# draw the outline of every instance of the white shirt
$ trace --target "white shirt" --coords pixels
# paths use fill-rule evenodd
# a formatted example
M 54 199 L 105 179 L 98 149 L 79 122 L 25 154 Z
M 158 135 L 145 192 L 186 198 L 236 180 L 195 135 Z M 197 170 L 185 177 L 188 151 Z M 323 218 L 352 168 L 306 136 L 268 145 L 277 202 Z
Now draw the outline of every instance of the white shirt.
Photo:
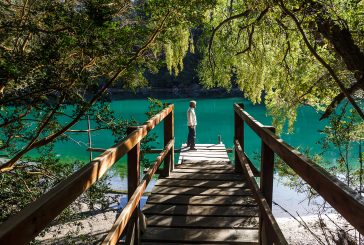
M 197 121 L 195 112 L 194 108 L 190 107 L 189 108 L 187 111 L 187 125 L 190 126 L 195 126 L 197 125 Z

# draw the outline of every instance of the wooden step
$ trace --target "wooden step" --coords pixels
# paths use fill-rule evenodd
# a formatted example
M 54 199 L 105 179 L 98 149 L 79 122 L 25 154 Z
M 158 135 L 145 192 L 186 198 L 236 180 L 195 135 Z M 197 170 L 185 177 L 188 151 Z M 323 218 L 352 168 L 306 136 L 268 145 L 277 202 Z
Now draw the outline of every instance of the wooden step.
M 233 229 L 258 229 L 259 219 L 258 217 L 234 217 L 236 216 L 228 217 L 194 216 L 176 216 L 154 215 L 147 215 L 147 221 L 148 227 L 154 226 L 157 227 L 171 227 L 188 228 L 192 227 L 199 228 L 225 228 L 229 227 Z
M 200 187 L 220 188 L 225 187 L 245 188 L 249 188 L 248 184 L 246 182 L 242 181 L 214 180 L 190 180 L 170 179 L 161 179 L 157 181 L 156 186 L 168 186 L 187 187 L 191 187 L 195 186 Z
M 233 196 L 229 197 L 223 196 L 206 196 L 196 195 L 192 196 L 180 195 L 155 194 L 154 194 L 148 197 L 147 203 L 156 204 L 156 203 L 171 204 L 180 205 L 178 204 L 189 205 L 214 205 L 218 206 L 222 205 L 239 206 L 255 206 L 257 205 L 254 198 L 251 196 Z
M 228 173 L 230 174 L 220 173 L 222 174 L 198 173 L 184 173 L 172 172 L 167 179 L 171 179 L 188 180 L 224 180 L 229 181 L 242 180 L 245 179 L 241 176 L 243 175 Z
M 243 196 L 252 195 L 252 192 L 250 190 L 241 188 L 219 188 L 199 187 L 195 186 L 191 187 L 179 187 L 159 186 L 155 186 L 152 191 L 152 194 L 171 194 L 178 195 L 176 194 L 183 195 L 197 195 L 212 196 L 210 195 L 219 196 Z
M 153 214 L 160 215 L 180 215 L 184 216 L 191 215 L 216 216 L 222 217 L 223 216 L 247 217 L 254 216 L 258 216 L 259 210 L 257 206 L 253 207 L 239 206 L 224 206 L 202 205 L 183 205 L 161 204 L 151 204 L 147 203 L 143 208 L 143 213 L 151 215 Z
M 159 242 L 173 242 L 175 243 L 188 241 L 190 242 L 199 243 L 203 242 L 204 243 L 217 244 L 221 243 L 230 244 L 258 244 L 258 238 L 259 234 L 258 230 L 254 229 L 207 229 L 185 228 L 176 228 L 154 227 L 148 227 L 148 228 L 142 237 L 142 241 Z
M 195 163 L 197 164 L 180 164 L 175 166 L 175 170 L 178 169 L 178 170 L 185 169 L 189 169 L 214 170 L 223 170 L 227 169 L 230 170 L 234 170 L 234 166 L 233 166 L 230 164 L 217 164 L 213 165 L 205 164 L 201 164 Z
M 177 168 L 173 170 L 173 173 L 191 173 L 208 174 L 236 174 L 234 169 L 233 168 L 219 169 L 208 169 L 190 168 Z

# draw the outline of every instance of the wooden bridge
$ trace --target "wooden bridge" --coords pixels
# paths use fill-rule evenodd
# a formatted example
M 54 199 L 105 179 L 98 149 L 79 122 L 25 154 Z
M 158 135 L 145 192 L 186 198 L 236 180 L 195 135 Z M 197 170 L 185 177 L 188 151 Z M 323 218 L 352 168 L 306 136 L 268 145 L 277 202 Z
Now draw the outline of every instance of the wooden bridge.
M 176 166 L 168 177 L 159 179 L 153 189 L 152 193 L 143 209 L 147 222 L 147 230 L 141 237 L 142 242 L 160 244 L 167 243 L 181 243 L 192 242 L 201 244 L 221 243 L 246 243 L 253 244 L 259 242 L 259 211 L 258 206 L 243 174 L 236 173 L 234 168 L 231 164 L 224 145 L 220 144 L 213 145 L 209 144 L 196 145 L 197 151 L 188 151 L 184 144 L 181 149 L 180 160 L 181 164 Z
M 115 244 L 119 243 L 134 244 L 265 244 L 287 244 L 285 239 L 271 211 L 272 203 L 274 156 L 279 157 L 313 188 L 352 225 L 364 235 L 364 198 L 356 192 L 290 146 L 274 134 L 274 127 L 262 125 L 244 111 L 242 105 L 234 104 L 234 146 L 235 162 L 231 164 L 224 145 L 197 145 L 197 151 L 188 151 L 183 145 L 180 152 L 179 164 L 175 166 L 174 155 L 174 126 L 173 106 L 172 104 L 141 126 L 129 128 L 126 139 L 106 151 L 17 214 L 0 225 L 0 244 L 27 244 L 70 204 L 106 173 L 109 168 L 124 155 L 128 154 L 128 202 L 101 244 Z M 140 179 L 140 166 L 139 161 L 141 141 L 160 121 L 164 121 L 164 147 L 147 173 Z M 260 171 L 254 167 L 244 152 L 244 123 L 251 128 L 262 139 Z M 159 178 L 143 210 L 139 209 L 139 202 L 150 180 L 158 172 Z M 259 186 L 256 181 L 256 177 L 260 177 Z

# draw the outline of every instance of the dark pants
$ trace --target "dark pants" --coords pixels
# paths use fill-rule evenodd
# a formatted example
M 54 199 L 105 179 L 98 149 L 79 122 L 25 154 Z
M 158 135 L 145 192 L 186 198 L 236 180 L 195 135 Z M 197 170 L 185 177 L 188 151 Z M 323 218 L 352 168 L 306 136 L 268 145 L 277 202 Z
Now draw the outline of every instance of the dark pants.
M 189 148 L 194 148 L 195 146 L 195 140 L 196 134 L 195 127 L 190 127 L 189 125 L 188 129 L 188 133 L 187 146 L 191 147 Z

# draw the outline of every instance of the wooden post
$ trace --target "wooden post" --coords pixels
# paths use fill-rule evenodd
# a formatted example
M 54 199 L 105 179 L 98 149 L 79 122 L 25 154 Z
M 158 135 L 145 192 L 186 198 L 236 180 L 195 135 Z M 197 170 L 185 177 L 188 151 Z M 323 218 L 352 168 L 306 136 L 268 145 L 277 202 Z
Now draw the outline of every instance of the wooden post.
M 238 114 L 234 111 L 234 141 L 237 139 L 242 149 L 244 155 L 244 122 L 242 118 L 240 118 Z M 237 149 L 235 149 L 235 172 L 240 173 L 244 172 L 243 171 L 240 161 L 238 156 Z M 243 110 L 244 106 L 243 104 L 242 104 L 238 104 Z
M 90 118 L 88 115 L 88 132 L 87 130 L 88 134 L 88 148 L 91 149 L 92 149 L 92 143 L 91 132 L 91 127 Z M 93 157 L 92 150 L 90 150 L 90 161 L 94 160 L 93 159 Z
M 274 151 L 267 146 L 262 140 L 261 153 L 261 168 L 260 185 L 260 189 L 271 210 L 272 208 L 272 200 L 273 188 L 274 166 Z M 268 226 L 265 220 L 260 216 L 260 234 L 261 244 L 265 244 L 269 245 L 273 244 L 272 236 L 270 235 L 270 231 Z M 275 128 L 272 126 L 265 126 L 263 127 L 275 133 Z
M 128 177 L 128 200 L 129 200 L 138 186 L 140 182 L 140 141 L 127 153 L 128 174 L 127 179 Z M 127 244 L 140 244 L 140 233 L 138 216 L 139 210 L 139 204 L 133 213 L 133 214 L 129 222 L 126 232 L 126 240 Z M 139 127 L 135 126 L 132 126 L 127 128 L 127 133 L 128 135 Z
M 174 110 L 172 110 L 168 116 L 164 119 L 164 146 L 166 146 L 171 139 L 174 139 Z M 174 167 L 174 147 L 173 145 L 169 152 L 166 156 L 164 160 L 164 168 L 162 172 L 163 172 L 163 177 L 168 177 L 171 171 L 173 171 Z

